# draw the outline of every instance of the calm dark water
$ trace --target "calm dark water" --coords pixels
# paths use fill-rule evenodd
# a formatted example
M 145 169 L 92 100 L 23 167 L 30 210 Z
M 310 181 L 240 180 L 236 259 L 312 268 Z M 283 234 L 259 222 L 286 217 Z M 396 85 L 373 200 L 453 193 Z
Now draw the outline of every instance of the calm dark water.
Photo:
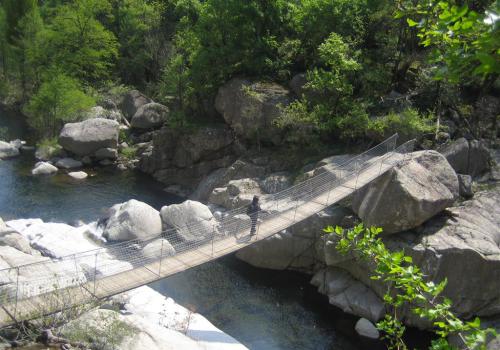
M 173 297 L 177 302 L 202 314 L 219 328 L 254 350 L 319 349 L 355 350 L 360 346 L 352 333 L 355 319 L 329 307 L 327 302 L 321 298 L 309 284 L 309 277 L 291 272 L 279 272 L 256 269 L 229 256 L 184 272 L 155 283 L 150 286 L 166 295 Z M 41 218 L 46 221 L 73 222 L 80 220 L 87 222 L 96 220 L 105 208 L 133 198 L 147 203 L 157 208 L 181 200 L 163 192 L 161 185 L 148 176 L 132 172 L 120 172 L 104 169 L 86 169 L 92 176 L 82 182 L 74 182 L 63 174 L 47 177 L 33 177 L 30 172 L 35 162 L 32 155 L 24 155 L 16 159 L 0 161 L 0 216 L 5 220 L 17 218 Z M 8 117 L 0 108 L 0 127 L 8 126 L 11 139 L 24 136 L 22 122 Z

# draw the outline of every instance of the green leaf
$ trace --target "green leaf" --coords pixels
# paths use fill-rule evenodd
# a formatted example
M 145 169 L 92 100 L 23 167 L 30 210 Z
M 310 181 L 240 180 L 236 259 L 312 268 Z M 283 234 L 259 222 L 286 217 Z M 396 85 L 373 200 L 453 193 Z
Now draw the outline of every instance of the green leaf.
M 416 22 L 409 18 L 407 18 L 407 22 L 410 27 L 414 27 L 418 25 L 418 22 Z

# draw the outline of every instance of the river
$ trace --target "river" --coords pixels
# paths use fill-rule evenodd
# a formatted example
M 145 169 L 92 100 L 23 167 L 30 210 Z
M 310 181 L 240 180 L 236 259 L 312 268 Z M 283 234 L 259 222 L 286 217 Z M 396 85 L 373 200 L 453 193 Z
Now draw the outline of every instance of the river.
M 307 349 L 316 350 L 325 349 L 353 350 L 361 347 L 353 333 L 355 318 L 329 306 L 327 301 L 309 283 L 309 277 L 298 273 L 263 270 L 254 268 L 238 260 L 232 255 L 192 269 L 152 284 L 151 287 L 173 298 L 179 303 L 203 315 L 216 326 L 250 348 L 257 350 Z M 134 172 L 120 172 L 102 168 L 88 169 L 91 176 L 83 182 L 72 181 L 63 174 L 47 177 L 33 177 L 30 172 L 35 162 L 33 155 L 24 155 L 16 159 L 0 161 L 0 216 L 5 220 L 17 218 L 41 218 L 45 221 L 74 223 L 80 220 L 86 222 L 96 220 L 104 210 L 114 204 L 134 198 L 145 202 L 158 209 L 162 206 L 183 200 L 162 192 L 162 186 L 149 176 Z M 9 114 L 0 109 L 0 128 L 8 128 L 9 138 L 22 137 L 24 128 L 18 116 Z

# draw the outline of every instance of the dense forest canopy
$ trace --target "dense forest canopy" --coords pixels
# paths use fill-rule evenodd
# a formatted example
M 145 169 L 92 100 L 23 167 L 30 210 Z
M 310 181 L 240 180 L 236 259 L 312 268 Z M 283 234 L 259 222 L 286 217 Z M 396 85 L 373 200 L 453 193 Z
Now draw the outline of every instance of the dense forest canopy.
M 390 0 L 113 0 L 2 0 L 0 10 L 0 95 L 2 99 L 20 102 L 32 125 L 46 136 L 54 135 L 59 121 L 72 120 L 101 99 L 104 92 L 117 91 L 124 87 L 134 87 L 169 105 L 179 119 L 202 120 L 214 116 L 213 101 L 219 87 L 232 78 L 239 76 L 287 84 L 295 74 L 304 73 L 307 80 L 303 94 L 285 110 L 277 125 L 289 130 L 293 142 L 302 142 L 312 134 L 300 135 L 303 126 L 310 126 L 315 137 L 333 136 L 345 139 L 366 138 L 377 139 L 396 129 L 412 134 L 435 132 L 435 120 L 453 111 L 465 120 L 472 133 L 482 132 L 469 117 L 470 105 L 480 97 L 498 90 L 500 63 L 499 2 L 490 0 L 450 0 L 446 1 Z M 393 91 L 412 99 L 408 106 L 388 107 L 379 102 Z

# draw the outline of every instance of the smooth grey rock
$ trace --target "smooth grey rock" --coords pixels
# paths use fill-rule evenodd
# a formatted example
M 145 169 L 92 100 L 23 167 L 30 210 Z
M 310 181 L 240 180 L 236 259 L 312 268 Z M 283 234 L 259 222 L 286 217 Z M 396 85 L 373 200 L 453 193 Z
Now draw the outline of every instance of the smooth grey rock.
M 464 138 L 460 138 L 443 147 L 441 152 L 446 158 L 450 164 L 457 173 L 470 175 L 474 177 L 480 175 L 490 168 L 490 163 L 491 159 L 489 151 L 484 142 L 476 140 L 469 141 Z
M 164 257 L 175 255 L 176 251 L 169 241 L 165 239 L 158 239 L 149 243 L 142 248 L 142 254 L 147 258 L 153 260 L 157 260 Z
M 161 126 L 165 122 L 166 122 L 169 115 L 169 109 L 165 106 L 158 103 L 153 102 L 140 106 L 137 111 L 133 116 L 131 122 L 131 127 L 141 129 L 146 129 L 155 128 Z
M 145 203 L 133 199 L 123 203 L 115 205 L 111 208 L 111 214 L 104 230 L 103 236 L 109 240 L 114 241 L 121 241 L 139 238 L 140 239 L 148 239 L 160 234 L 162 230 L 162 225 L 160 216 L 157 210 Z
M 443 156 L 434 151 L 422 151 L 412 153 L 412 159 L 401 164 L 387 172 L 363 188 L 355 192 L 352 202 L 353 209 L 367 226 L 378 226 L 383 228 L 385 234 L 391 234 L 411 229 L 419 226 L 446 208 L 452 205 L 458 196 L 458 179 L 454 171 Z
M 329 297 L 329 303 L 340 308 L 345 312 L 365 318 L 375 323 L 384 316 L 386 311 L 384 303 L 371 289 L 344 270 L 333 267 L 328 267 L 327 269 L 323 269 L 316 273 L 311 280 L 311 284 L 317 286 L 319 292 Z
M 459 182 L 459 192 L 461 196 L 465 198 L 469 198 L 473 197 L 472 182 L 472 177 L 469 175 L 457 174 Z
M 58 169 L 58 168 L 51 164 L 47 162 L 40 162 L 36 163 L 34 168 L 31 170 L 32 175 L 48 175 L 52 174 L 57 173 Z
M 118 155 L 118 153 L 116 149 L 112 148 L 101 148 L 95 152 L 95 155 L 96 159 L 100 160 L 107 159 L 116 159 Z
M 69 123 L 64 125 L 59 137 L 59 144 L 65 149 L 80 156 L 91 155 L 98 150 L 102 148 L 117 148 L 119 124 L 113 120 L 98 118 L 90 119 L 77 123 Z
M 258 82 L 253 83 L 245 79 L 234 78 L 220 88 L 216 97 L 215 104 L 217 111 L 221 114 L 228 125 L 235 131 L 237 135 L 249 140 L 257 140 L 268 141 L 278 144 L 281 142 L 281 131 L 274 125 L 274 121 L 280 116 L 282 112 L 279 106 L 286 106 L 291 102 L 290 91 L 278 84 Z
M 379 338 L 380 337 L 380 333 L 373 323 L 368 320 L 364 318 L 360 318 L 356 323 L 355 328 L 357 334 L 363 337 L 375 340 Z
M 79 168 L 83 166 L 83 163 L 79 161 L 75 160 L 71 158 L 64 158 L 62 159 L 61 159 L 56 162 L 56 166 L 59 168 L 66 169 L 70 169 Z
M 168 228 L 175 228 L 177 233 L 183 241 L 191 242 L 201 240 L 207 237 L 211 237 L 217 233 L 217 222 L 209 208 L 205 205 L 199 202 L 188 200 L 180 204 L 175 204 L 162 207 L 160 212 L 163 223 Z
M 0 141 L 0 159 L 10 158 L 14 157 L 19 156 L 20 153 L 18 148 L 11 144 L 3 141 Z
M 77 172 L 72 172 L 68 173 L 68 176 L 72 177 L 73 179 L 80 180 L 86 179 L 88 176 L 87 172 L 79 171 Z
M 141 106 L 149 103 L 154 102 L 152 100 L 140 92 L 136 90 L 132 90 L 125 95 L 123 100 L 120 106 L 121 110 L 126 118 L 130 120 Z

